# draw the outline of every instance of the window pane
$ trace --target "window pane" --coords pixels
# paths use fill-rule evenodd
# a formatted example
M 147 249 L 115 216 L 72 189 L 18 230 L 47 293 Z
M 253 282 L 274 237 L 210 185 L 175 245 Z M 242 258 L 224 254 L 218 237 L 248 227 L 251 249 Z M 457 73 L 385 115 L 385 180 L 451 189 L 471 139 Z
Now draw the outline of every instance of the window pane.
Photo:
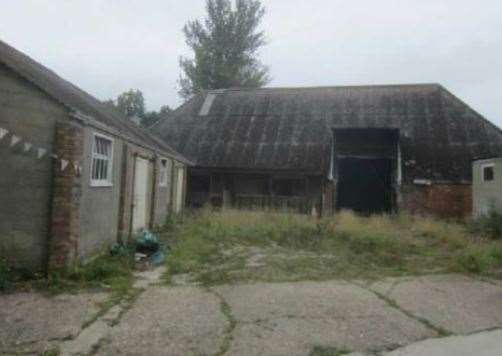
M 486 181 L 493 181 L 494 179 L 494 167 L 490 166 L 492 167 L 484 167 L 483 172 L 483 180 Z
M 92 162 L 92 179 L 97 179 L 96 163 L 96 159 L 93 159 Z
M 103 178 L 104 180 L 108 180 L 108 161 L 103 160 Z

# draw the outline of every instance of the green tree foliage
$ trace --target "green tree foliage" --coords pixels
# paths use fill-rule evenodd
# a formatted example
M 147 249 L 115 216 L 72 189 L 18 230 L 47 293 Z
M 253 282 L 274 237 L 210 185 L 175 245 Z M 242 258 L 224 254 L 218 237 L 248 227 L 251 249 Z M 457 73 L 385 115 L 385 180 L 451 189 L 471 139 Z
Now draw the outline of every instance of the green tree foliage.
M 167 105 L 162 106 L 159 111 L 146 111 L 145 99 L 142 92 L 139 90 L 130 89 L 130 90 L 119 95 L 115 101 L 111 99 L 102 102 L 103 104 L 113 109 L 118 111 L 126 117 L 130 119 L 134 117 L 139 117 L 141 125 L 146 128 L 152 125 L 163 117 L 169 114 L 173 110 Z
M 145 113 L 141 118 L 141 125 L 144 127 L 149 127 L 151 126 L 159 120 L 169 114 L 172 110 L 168 105 L 165 105 L 160 108 L 160 111 L 150 111 Z
M 207 16 L 202 22 L 198 20 L 188 22 L 183 29 L 188 46 L 193 50 L 193 58 L 181 57 L 180 62 L 182 73 L 179 83 L 180 87 L 180 95 L 187 100 L 202 89 L 217 89 L 235 87 L 255 88 L 263 86 L 270 81 L 268 68 L 257 59 L 258 51 L 265 43 L 264 33 L 257 30 L 266 11 L 259 0 L 236 0 L 233 8 L 231 0 L 206 0 Z
M 118 96 L 116 105 L 119 111 L 127 117 L 131 118 L 135 116 L 142 117 L 145 113 L 145 102 L 143 94 L 140 90 L 136 90 L 130 89 L 129 91 L 125 92 Z

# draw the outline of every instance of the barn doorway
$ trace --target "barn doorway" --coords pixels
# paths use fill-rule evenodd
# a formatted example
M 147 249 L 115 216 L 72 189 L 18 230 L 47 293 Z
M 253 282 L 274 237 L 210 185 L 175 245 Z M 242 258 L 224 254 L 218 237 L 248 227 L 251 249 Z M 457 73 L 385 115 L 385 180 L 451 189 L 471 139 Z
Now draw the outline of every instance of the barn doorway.
M 371 214 L 390 213 L 396 210 L 396 189 L 399 178 L 399 131 L 395 129 L 379 129 L 340 129 L 334 130 L 334 171 L 337 182 L 336 195 L 336 203 L 337 209 L 347 209 L 363 214 Z
M 370 214 L 387 213 L 392 211 L 393 205 L 392 166 L 392 161 L 389 159 L 370 159 L 346 158 L 339 161 L 338 200 L 338 209 L 349 209 L 361 214 Z

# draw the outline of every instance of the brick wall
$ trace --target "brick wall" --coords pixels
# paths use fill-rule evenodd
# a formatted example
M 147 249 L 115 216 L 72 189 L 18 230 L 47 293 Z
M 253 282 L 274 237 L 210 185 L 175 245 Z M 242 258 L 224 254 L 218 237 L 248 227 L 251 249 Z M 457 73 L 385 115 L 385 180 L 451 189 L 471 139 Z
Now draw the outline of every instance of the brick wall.
M 428 214 L 442 218 L 464 218 L 470 216 L 472 209 L 472 189 L 471 185 L 463 184 L 435 184 L 427 186 L 421 186 L 408 184 L 402 186 L 401 193 L 401 197 L 400 210 L 409 212 L 413 214 Z
M 56 128 L 54 144 L 54 152 L 59 159 L 53 159 L 52 215 L 50 226 L 49 251 L 49 269 L 57 269 L 67 266 L 75 261 L 78 256 L 78 249 L 80 225 L 80 204 L 82 187 L 80 174 L 71 163 L 62 171 L 61 158 L 70 162 L 82 162 L 83 152 L 83 129 L 70 122 L 62 122 L 56 124 Z

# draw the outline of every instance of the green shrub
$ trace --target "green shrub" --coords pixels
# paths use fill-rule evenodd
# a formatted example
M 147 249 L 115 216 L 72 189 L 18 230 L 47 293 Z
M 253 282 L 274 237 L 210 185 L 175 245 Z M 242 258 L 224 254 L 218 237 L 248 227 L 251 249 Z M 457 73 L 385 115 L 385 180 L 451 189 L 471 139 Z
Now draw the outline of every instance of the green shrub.
M 471 223 L 470 228 L 471 232 L 480 234 L 480 235 L 494 239 L 502 239 L 502 213 L 497 212 L 493 207 L 488 214 L 482 216 L 475 220 Z
M 117 292 L 124 292 L 129 288 L 132 281 L 132 276 L 134 264 L 134 260 L 132 256 L 111 256 L 108 254 L 104 254 L 95 258 L 86 264 L 78 265 L 50 273 L 47 286 L 51 291 L 57 293 L 67 291 L 72 291 L 77 289 L 106 286 Z
M 502 265 L 501 252 L 499 247 L 488 245 L 474 245 L 469 247 L 462 252 L 457 259 L 457 263 L 461 270 L 478 274 L 485 273 L 498 266 Z
M 4 291 L 10 286 L 11 282 L 11 270 L 8 265 L 6 260 L 4 259 L 0 259 L 0 291 Z

